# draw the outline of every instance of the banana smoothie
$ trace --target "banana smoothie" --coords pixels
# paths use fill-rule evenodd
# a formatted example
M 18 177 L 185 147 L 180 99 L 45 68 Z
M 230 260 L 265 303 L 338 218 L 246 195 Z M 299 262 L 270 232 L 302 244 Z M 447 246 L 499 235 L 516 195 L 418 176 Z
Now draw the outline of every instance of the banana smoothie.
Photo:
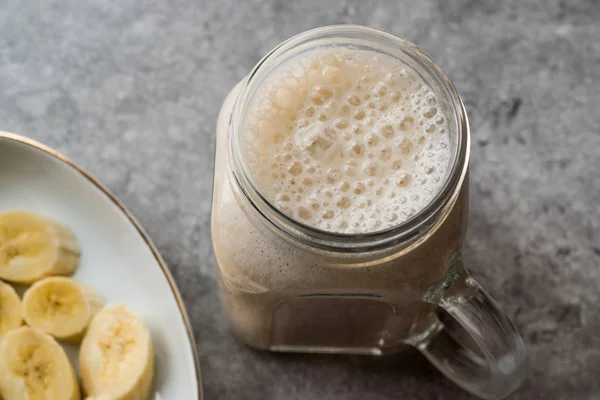
M 421 299 L 424 290 L 442 280 L 465 232 L 466 198 L 463 188 L 453 205 L 419 240 L 378 251 L 359 251 L 358 245 L 335 251 L 325 249 L 321 242 L 301 243 L 303 234 L 352 241 L 391 231 L 423 213 L 440 192 L 447 179 L 456 148 L 451 139 L 454 123 L 445 110 L 449 108 L 418 70 L 401 59 L 381 51 L 356 46 L 334 45 L 313 48 L 285 59 L 264 74 L 254 71 L 252 90 L 235 87 L 223 105 L 217 128 L 217 149 L 212 220 L 212 236 L 223 307 L 237 335 L 252 346 L 270 350 L 341 352 L 380 354 L 397 350 L 406 338 L 430 324 L 436 306 Z M 300 240 L 288 237 L 297 234 Z

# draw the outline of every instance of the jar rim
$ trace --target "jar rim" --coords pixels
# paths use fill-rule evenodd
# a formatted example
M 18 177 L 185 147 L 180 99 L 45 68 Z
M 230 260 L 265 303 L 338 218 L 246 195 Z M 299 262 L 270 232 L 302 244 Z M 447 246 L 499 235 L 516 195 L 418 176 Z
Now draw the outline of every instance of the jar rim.
M 358 25 L 331 25 L 310 30 L 299 34 L 281 43 L 262 58 L 243 81 L 234 105 L 229 127 L 230 134 L 228 159 L 233 173 L 233 180 L 238 187 L 241 194 L 268 225 L 284 236 L 302 245 L 332 252 L 361 253 L 385 249 L 410 241 L 427 231 L 454 202 L 457 197 L 466 176 L 470 150 L 470 135 L 468 121 L 464 105 L 454 85 L 446 74 L 425 51 L 408 41 L 385 31 Z M 251 86 L 269 62 L 296 48 L 327 39 L 338 39 L 343 40 L 358 39 L 374 44 L 383 43 L 394 48 L 409 57 L 444 90 L 451 107 L 458 137 L 454 156 L 444 183 L 432 200 L 421 210 L 406 220 L 396 225 L 381 230 L 355 234 L 332 232 L 310 226 L 290 217 L 280 210 L 261 193 L 248 170 L 242 149 L 243 126 L 246 110 L 251 103 L 252 93 Z

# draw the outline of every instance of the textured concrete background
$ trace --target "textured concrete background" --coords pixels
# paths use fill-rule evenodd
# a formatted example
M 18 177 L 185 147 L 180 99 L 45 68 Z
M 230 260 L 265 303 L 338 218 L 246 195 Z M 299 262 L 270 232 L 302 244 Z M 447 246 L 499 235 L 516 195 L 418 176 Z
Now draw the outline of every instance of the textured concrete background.
M 148 0 L 0 1 L 0 129 L 28 135 L 64 152 L 106 184 L 136 214 L 164 255 L 180 287 L 193 322 L 201 358 L 206 399 L 472 399 L 441 376 L 418 355 L 410 354 L 381 359 L 358 357 L 276 355 L 252 351 L 231 338 L 217 299 L 209 234 L 209 220 L 214 144 L 214 128 L 219 106 L 229 89 L 274 45 L 298 32 L 321 25 L 352 22 L 382 28 L 407 38 L 428 50 L 451 76 L 465 99 L 472 122 L 472 207 L 466 253 L 473 274 L 496 297 L 521 330 L 531 355 L 531 378 L 512 399 L 600 399 L 600 23 L 600 2 L 594 0 L 548 1 L 465 1 L 258 0 L 248 1 Z

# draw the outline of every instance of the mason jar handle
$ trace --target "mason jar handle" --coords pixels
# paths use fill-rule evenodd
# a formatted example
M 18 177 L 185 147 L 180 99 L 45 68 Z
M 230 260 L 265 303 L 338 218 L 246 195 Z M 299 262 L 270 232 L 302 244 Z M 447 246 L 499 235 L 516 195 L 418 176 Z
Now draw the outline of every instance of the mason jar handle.
M 438 288 L 438 303 L 443 310 L 437 323 L 412 344 L 426 356 L 444 375 L 469 392 L 484 399 L 502 399 L 517 389 L 525 378 L 527 369 L 526 352 L 523 341 L 513 325 L 495 302 L 464 269 L 459 272 L 454 272 L 447 281 Z

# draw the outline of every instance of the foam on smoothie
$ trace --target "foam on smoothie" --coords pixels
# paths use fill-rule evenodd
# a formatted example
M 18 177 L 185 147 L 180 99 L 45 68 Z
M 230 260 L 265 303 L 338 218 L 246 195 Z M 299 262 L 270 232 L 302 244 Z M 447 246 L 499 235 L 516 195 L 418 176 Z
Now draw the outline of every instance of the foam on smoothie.
M 404 64 L 390 56 L 369 51 L 330 48 L 316 51 L 307 56 L 290 61 L 266 79 L 257 92 L 244 123 L 244 150 L 249 170 L 260 192 L 281 211 L 302 223 L 327 231 L 345 233 L 365 233 L 389 228 L 406 220 L 425 207 L 440 189 L 446 175 L 450 158 L 447 120 L 432 89 L 428 87 L 421 77 Z

